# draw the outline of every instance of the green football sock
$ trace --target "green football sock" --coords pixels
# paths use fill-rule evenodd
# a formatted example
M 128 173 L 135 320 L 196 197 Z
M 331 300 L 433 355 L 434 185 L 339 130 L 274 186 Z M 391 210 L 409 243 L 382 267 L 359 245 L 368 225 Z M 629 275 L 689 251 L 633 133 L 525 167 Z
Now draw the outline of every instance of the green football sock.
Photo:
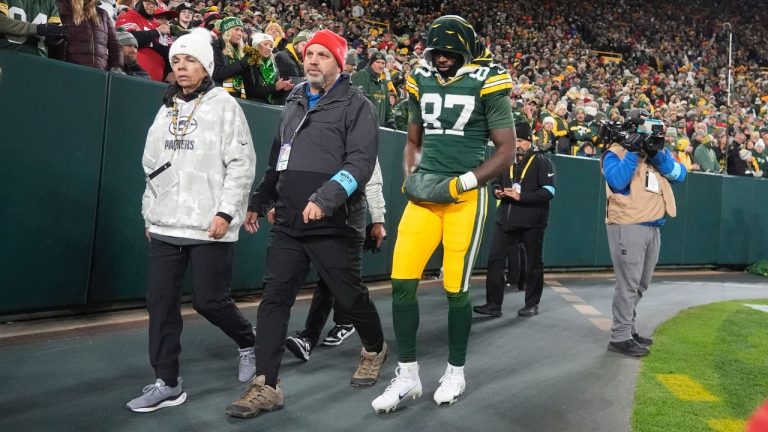
M 448 363 L 454 366 L 460 367 L 465 365 L 468 342 L 472 321 L 472 311 L 468 292 L 463 292 L 454 294 L 449 292 L 448 297 L 449 306 L 448 317 L 448 328 L 449 352 Z
M 416 361 L 416 338 L 419 322 L 419 311 L 416 293 L 419 280 L 414 279 L 412 280 L 402 280 L 392 279 L 393 290 L 392 292 L 393 304 L 392 308 L 394 329 L 398 351 L 398 360 L 403 363 Z

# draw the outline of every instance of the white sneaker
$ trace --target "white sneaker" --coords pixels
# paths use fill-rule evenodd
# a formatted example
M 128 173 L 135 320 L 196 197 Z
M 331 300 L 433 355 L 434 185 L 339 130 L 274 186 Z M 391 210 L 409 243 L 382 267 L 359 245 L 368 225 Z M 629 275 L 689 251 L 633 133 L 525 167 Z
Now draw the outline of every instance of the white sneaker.
M 452 405 L 465 390 L 465 381 L 463 367 L 456 367 L 448 364 L 445 373 L 439 380 L 440 384 L 439 388 L 434 392 L 434 401 L 439 405 L 447 403 L 447 404 Z
M 391 380 L 391 384 L 385 389 L 384 393 L 372 401 L 372 406 L 377 413 L 386 413 L 394 411 L 397 407 L 400 401 L 408 397 L 415 399 L 421 396 L 422 392 L 422 385 L 418 373 L 419 369 L 417 361 L 409 363 L 399 363 L 395 373 L 395 378 Z

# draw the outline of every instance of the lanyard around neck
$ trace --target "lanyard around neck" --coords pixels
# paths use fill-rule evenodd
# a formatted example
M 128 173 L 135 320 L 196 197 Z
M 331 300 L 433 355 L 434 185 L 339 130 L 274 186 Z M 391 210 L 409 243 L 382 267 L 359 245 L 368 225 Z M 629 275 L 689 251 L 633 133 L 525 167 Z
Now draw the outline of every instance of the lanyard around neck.
M 522 181 L 526 175 L 527 172 L 535 157 L 535 154 L 532 154 L 530 157 L 523 170 L 520 178 L 520 182 L 523 182 Z M 510 176 L 513 182 L 514 182 L 515 179 L 514 174 L 514 169 L 516 165 L 517 164 L 513 164 L 510 168 Z

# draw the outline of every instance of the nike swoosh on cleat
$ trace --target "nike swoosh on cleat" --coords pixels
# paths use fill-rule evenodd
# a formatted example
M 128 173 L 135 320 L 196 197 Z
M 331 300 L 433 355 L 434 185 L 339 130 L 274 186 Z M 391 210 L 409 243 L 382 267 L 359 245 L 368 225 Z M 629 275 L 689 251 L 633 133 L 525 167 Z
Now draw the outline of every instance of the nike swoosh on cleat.
M 399 394 L 399 400 L 401 400 L 408 395 L 409 392 L 415 388 L 415 386 L 414 386 L 410 388 L 404 393 L 406 394 Z

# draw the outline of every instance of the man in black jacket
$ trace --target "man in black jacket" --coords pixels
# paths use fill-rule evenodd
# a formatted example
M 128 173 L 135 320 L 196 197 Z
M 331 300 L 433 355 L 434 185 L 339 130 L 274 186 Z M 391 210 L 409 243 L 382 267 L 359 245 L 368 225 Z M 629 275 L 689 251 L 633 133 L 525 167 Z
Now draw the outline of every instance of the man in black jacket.
M 500 178 L 494 186 L 495 197 L 502 201 L 496 212 L 496 223 L 491 242 L 490 253 L 487 268 L 486 294 L 487 304 L 472 308 L 475 313 L 497 317 L 501 316 L 501 307 L 504 295 L 504 269 L 510 250 L 522 243 L 526 256 L 527 269 L 522 269 L 526 285 L 525 306 L 517 312 L 519 316 L 529 317 L 538 314 L 538 306 L 543 290 L 543 262 L 542 258 L 544 231 L 548 221 L 549 203 L 555 194 L 553 165 L 546 155 L 531 145 L 531 129 L 528 123 L 516 123 L 517 143 L 517 156 L 507 175 Z
M 366 288 L 361 281 L 362 248 L 366 224 L 365 186 L 373 173 L 378 149 L 378 129 L 376 113 L 370 101 L 341 74 L 346 50 L 346 40 L 327 30 L 321 30 L 307 42 L 304 53 L 307 82 L 296 86 L 288 98 L 272 147 L 266 173 L 251 200 L 244 226 L 251 234 L 258 229 L 257 217 L 274 207 L 275 219 L 268 248 L 263 298 L 257 314 L 257 376 L 242 397 L 227 408 L 226 414 L 236 417 L 249 417 L 283 408 L 283 394 L 278 385 L 278 371 L 284 351 L 290 310 L 312 264 L 331 291 L 339 308 L 355 327 L 363 344 L 359 366 L 351 381 L 352 386 L 369 386 L 375 384 L 387 352 L 379 316 Z

